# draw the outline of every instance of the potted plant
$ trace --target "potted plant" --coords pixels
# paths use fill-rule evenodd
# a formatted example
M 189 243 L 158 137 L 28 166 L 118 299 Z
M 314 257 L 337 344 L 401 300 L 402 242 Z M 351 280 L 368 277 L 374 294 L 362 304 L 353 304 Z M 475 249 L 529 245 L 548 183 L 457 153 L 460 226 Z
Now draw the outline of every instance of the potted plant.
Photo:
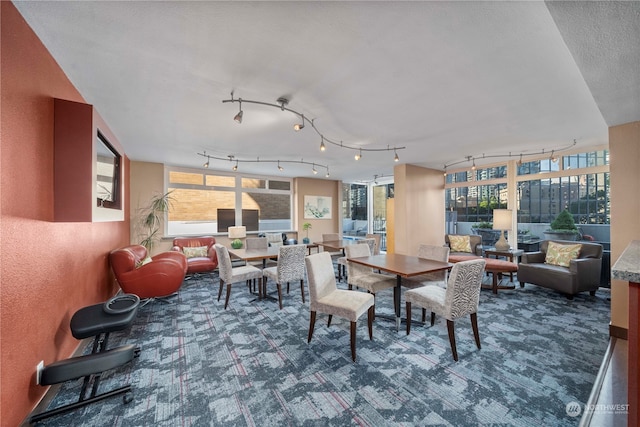
M 573 217 L 566 209 L 557 215 L 557 217 L 550 223 L 550 228 L 544 231 L 545 238 L 549 239 L 568 240 L 576 241 L 579 233 Z
M 305 236 L 303 239 L 303 243 L 305 244 L 309 244 L 310 242 L 308 235 L 308 232 L 312 227 L 311 223 L 307 222 L 303 224 L 302 228 L 305 232 Z
M 242 240 L 241 240 L 237 238 L 231 242 L 231 247 L 234 249 L 238 249 L 242 248 L 243 244 Z
M 152 197 L 146 207 L 138 209 L 138 215 L 135 219 L 135 225 L 137 228 L 137 234 L 141 240 L 139 244 L 144 245 L 150 255 L 156 241 L 160 239 L 161 227 L 165 215 L 169 210 L 174 200 L 170 191 L 163 194 L 157 194 Z

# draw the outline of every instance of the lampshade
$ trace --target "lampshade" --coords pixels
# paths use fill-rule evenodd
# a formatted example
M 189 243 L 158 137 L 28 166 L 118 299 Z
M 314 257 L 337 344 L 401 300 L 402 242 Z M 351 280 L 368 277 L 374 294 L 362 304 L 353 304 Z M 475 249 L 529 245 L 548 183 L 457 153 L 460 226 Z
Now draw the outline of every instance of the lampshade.
M 235 226 L 231 227 L 228 227 L 228 237 L 231 239 L 245 238 L 246 236 L 246 227 L 244 226 Z
M 512 226 L 512 209 L 495 209 L 493 212 L 493 229 L 498 230 L 511 230 Z

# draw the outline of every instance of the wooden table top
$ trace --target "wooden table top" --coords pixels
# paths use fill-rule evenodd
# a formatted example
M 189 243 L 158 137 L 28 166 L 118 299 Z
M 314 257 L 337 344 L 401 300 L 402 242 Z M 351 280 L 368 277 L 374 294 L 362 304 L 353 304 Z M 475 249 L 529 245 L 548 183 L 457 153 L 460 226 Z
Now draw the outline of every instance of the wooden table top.
M 263 249 L 248 249 L 244 248 L 238 249 L 232 249 L 234 248 L 228 249 L 230 256 L 240 259 L 248 261 L 255 260 L 260 260 L 272 258 L 277 258 L 279 255 L 279 247 L 270 247 Z
M 366 257 L 349 258 L 348 261 L 389 272 L 404 277 L 410 277 L 432 272 L 446 270 L 452 267 L 451 263 L 425 259 L 414 256 L 404 255 L 395 253 L 391 254 L 388 253 Z
M 349 239 L 340 239 L 342 240 L 328 241 L 318 241 L 313 243 L 320 246 L 322 246 L 329 250 L 338 251 L 342 251 L 344 248 L 346 246 L 357 243 L 357 240 Z

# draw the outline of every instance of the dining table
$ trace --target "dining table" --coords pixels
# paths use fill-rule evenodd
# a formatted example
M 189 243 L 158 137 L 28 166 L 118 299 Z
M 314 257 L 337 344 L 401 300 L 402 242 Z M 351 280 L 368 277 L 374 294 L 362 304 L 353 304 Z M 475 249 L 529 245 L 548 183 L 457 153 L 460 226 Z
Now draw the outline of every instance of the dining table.
M 262 265 L 263 269 L 266 268 L 266 262 L 270 259 L 277 259 L 279 255 L 279 247 L 270 246 L 262 249 L 249 249 L 243 248 L 237 249 L 231 248 L 227 250 L 232 258 L 240 259 L 246 261 L 262 261 Z M 266 292 L 266 284 L 263 277 L 263 283 L 258 293 L 258 299 L 264 299 L 262 298 L 272 299 L 277 301 L 277 299 L 270 297 Z
M 395 253 L 383 253 L 383 254 L 361 257 L 349 258 L 348 261 L 375 269 L 394 274 L 396 275 L 396 285 L 394 288 L 394 303 L 396 330 L 399 331 L 401 320 L 401 311 L 400 304 L 402 284 L 402 279 L 439 271 L 448 270 L 452 267 L 451 263 L 441 261 L 431 260 L 414 256 Z M 405 320 L 410 322 L 410 319 Z

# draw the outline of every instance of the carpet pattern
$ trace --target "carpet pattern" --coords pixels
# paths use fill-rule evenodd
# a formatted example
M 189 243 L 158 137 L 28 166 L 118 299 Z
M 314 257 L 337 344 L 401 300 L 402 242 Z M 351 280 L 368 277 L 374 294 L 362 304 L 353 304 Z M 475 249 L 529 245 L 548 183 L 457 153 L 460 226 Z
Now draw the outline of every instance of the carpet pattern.
M 562 294 L 531 285 L 494 294 L 489 290 L 481 290 L 478 320 L 482 350 L 476 349 L 469 318 L 456 320 L 456 334 L 459 363 L 452 359 L 445 320 L 437 317 L 435 326 L 414 324 L 408 337 L 402 324 L 400 333 L 395 331 L 395 324 L 378 317 L 374 323 L 373 340 L 368 339 L 365 316 L 358 322 L 357 363 L 351 361 L 349 346 L 349 322 L 335 317 L 329 329 L 324 315 L 319 315 L 312 341 L 307 345 L 309 315 L 308 302 L 303 304 L 298 286 L 292 286 L 291 293 L 283 296 L 283 310 L 272 300 L 255 301 L 244 284 L 234 284 L 228 309 L 224 311 L 224 298 L 217 302 L 218 279 L 216 274 L 186 280 L 179 293 L 168 304 L 155 300 L 140 308 L 131 330 L 111 334 L 109 348 L 130 342 L 141 347 L 141 356 L 128 365 L 104 374 L 99 392 L 132 383 L 134 400 L 126 406 L 118 396 L 38 423 L 43 426 L 350 426 L 454 426 L 487 425 L 522 426 L 541 425 L 576 426 L 580 418 L 567 415 L 566 405 L 571 402 L 586 403 L 607 346 L 610 306 L 608 289 L 600 289 L 594 297 L 585 292 L 568 301 Z M 64 383 L 49 407 L 55 407 L 78 400 L 80 380 Z M 393 315 L 391 289 L 378 294 L 375 313 Z M 414 321 L 420 318 L 420 310 L 414 310 Z M 273 282 L 269 282 L 269 292 L 276 290 Z

